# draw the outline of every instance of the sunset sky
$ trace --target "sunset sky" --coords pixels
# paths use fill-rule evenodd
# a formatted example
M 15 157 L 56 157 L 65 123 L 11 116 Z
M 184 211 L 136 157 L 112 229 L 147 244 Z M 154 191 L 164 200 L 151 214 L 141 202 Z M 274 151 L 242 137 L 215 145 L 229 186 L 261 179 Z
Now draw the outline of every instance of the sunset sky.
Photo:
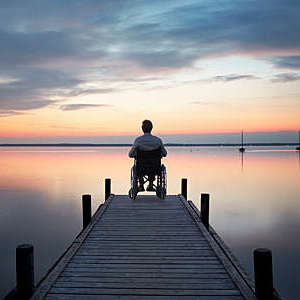
M 244 0 L 240 1 L 176 0 L 152 1 L 122 0 L 117 1 L 81 0 L 32 0 L 20 1 L 2 0 L 0 7 L 0 143 L 29 142 L 130 142 L 135 135 L 140 134 L 140 124 L 143 119 L 151 119 L 154 124 L 154 132 L 170 142 L 233 142 L 242 129 L 259 141 L 266 141 L 267 132 L 271 131 L 272 141 L 297 141 L 297 133 L 300 128 L 300 0 Z

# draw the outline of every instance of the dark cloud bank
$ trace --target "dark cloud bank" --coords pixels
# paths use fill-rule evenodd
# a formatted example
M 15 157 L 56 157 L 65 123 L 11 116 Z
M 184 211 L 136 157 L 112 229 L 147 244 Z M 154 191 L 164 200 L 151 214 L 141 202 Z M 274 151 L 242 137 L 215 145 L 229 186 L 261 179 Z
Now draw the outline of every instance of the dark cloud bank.
M 300 1 L 277 0 L 232 2 L 223 0 L 216 2 L 206 1 L 198 2 L 154 1 L 101 1 L 89 0 L 80 2 L 51 0 L 41 2 L 30 0 L 25 2 L 1 1 L 0 6 L 0 77 L 7 76 L 18 79 L 12 83 L 0 83 L 0 110 L 14 110 L 19 111 L 44 107 L 53 104 L 55 100 L 90 93 L 99 93 L 116 91 L 110 84 L 122 80 L 127 81 L 129 71 L 136 80 L 141 76 L 153 76 L 158 71 L 165 69 L 175 71 L 179 68 L 190 66 L 197 60 L 202 58 L 231 55 L 238 53 L 254 56 L 258 55 L 277 67 L 289 69 L 300 69 L 300 55 L 289 55 L 300 50 L 299 32 L 300 28 Z M 253 75 L 216 76 L 215 80 L 230 81 L 240 79 L 253 79 Z M 98 83 L 98 87 L 92 90 L 82 87 L 89 81 L 91 76 Z M 295 77 L 279 77 L 278 80 L 287 81 L 295 80 Z

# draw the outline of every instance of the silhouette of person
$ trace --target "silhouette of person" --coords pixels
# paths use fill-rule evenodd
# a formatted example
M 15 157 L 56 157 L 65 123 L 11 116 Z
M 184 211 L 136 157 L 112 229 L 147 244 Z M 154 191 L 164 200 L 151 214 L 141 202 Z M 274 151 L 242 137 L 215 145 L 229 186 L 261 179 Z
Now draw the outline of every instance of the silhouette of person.
M 149 151 L 156 150 L 160 148 L 162 157 L 166 157 L 167 156 L 167 152 L 165 148 L 161 139 L 151 134 L 151 133 L 153 126 L 151 121 L 149 120 L 144 120 L 142 123 L 142 129 L 144 133 L 143 135 L 136 138 L 132 147 L 128 154 L 130 158 L 135 158 L 138 150 L 143 151 Z M 147 187 L 147 191 L 152 191 L 154 190 L 153 185 L 153 183 L 155 179 L 155 175 L 150 175 L 148 176 L 149 182 L 149 186 Z M 138 186 L 139 191 L 144 191 L 144 180 L 142 175 L 138 175 L 139 183 L 139 188 Z

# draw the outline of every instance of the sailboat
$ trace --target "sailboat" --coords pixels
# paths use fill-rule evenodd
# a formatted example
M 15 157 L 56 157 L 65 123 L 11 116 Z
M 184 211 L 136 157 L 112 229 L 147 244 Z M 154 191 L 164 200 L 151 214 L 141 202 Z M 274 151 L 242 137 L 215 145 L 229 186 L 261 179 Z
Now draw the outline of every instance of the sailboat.
M 243 153 L 244 152 L 245 152 L 244 144 L 243 139 L 243 132 L 242 130 L 241 137 L 241 148 L 240 146 L 239 151 Z
M 296 150 L 299 151 L 300 151 L 300 131 L 298 131 L 299 141 L 299 146 L 296 147 Z

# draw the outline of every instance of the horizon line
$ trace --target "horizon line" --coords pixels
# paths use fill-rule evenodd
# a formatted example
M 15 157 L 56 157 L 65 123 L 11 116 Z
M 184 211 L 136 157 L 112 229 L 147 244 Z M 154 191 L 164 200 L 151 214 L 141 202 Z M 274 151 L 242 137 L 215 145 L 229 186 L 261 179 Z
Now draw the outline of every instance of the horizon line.
M 132 146 L 132 143 L 4 143 L 0 145 L 0 147 L 128 147 Z M 238 146 L 242 145 L 239 143 L 165 143 L 164 146 L 169 147 L 194 147 L 192 146 L 207 147 Z M 264 143 L 254 142 L 252 143 L 244 143 L 243 146 L 296 146 L 300 143 L 290 142 L 282 142 Z

